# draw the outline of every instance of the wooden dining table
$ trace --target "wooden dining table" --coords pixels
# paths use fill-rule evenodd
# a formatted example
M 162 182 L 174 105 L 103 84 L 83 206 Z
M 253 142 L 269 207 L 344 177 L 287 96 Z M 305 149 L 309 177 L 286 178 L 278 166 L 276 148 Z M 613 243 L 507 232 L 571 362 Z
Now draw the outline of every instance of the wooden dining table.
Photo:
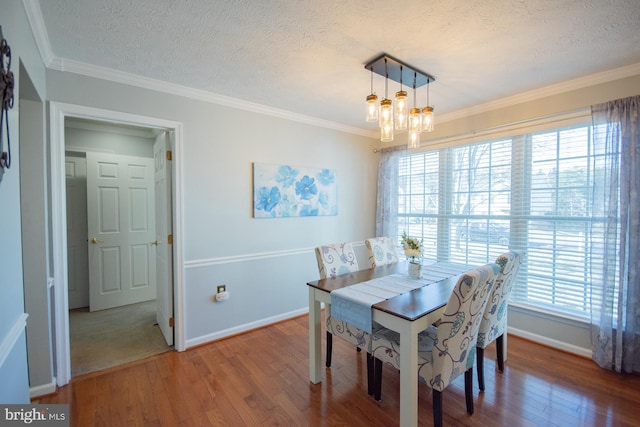
M 458 279 L 459 273 L 448 278 L 430 283 L 411 291 L 393 297 L 372 305 L 372 321 L 399 333 L 401 349 L 400 360 L 400 427 L 417 426 L 418 416 L 418 333 L 426 329 L 441 317 L 449 297 Z M 325 314 L 328 318 L 331 314 L 331 292 L 345 287 L 363 283 L 376 278 L 394 274 L 407 274 L 407 265 L 405 261 L 324 279 L 308 282 L 309 296 L 309 321 L 310 381 L 315 384 L 322 382 L 321 329 L 321 303 L 325 303 Z M 428 265 L 424 265 L 422 269 L 438 269 L 439 262 Z

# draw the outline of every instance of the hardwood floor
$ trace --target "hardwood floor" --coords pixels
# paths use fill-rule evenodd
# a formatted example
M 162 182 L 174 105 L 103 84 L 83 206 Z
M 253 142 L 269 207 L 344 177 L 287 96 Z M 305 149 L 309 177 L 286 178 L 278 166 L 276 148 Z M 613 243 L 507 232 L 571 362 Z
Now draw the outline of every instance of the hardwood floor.
M 367 393 L 365 352 L 357 353 L 352 346 L 339 339 L 334 339 L 332 368 L 326 370 L 323 382 L 316 385 L 310 383 L 308 373 L 308 316 L 302 316 L 291 320 L 179 353 L 169 352 L 117 367 L 75 378 L 55 394 L 36 399 L 34 403 L 70 403 L 71 426 L 250 426 L 263 425 L 308 426 L 395 426 L 399 419 L 399 373 L 391 367 L 385 367 L 381 402 L 374 401 Z M 640 418 L 640 376 L 616 374 L 600 369 L 591 361 L 511 336 L 504 374 L 495 372 L 495 344 L 485 351 L 485 392 L 480 394 L 474 377 L 475 414 L 471 417 L 466 413 L 464 397 L 464 375 L 459 378 L 443 392 L 444 424 L 453 426 L 638 426 Z M 421 426 L 432 426 L 431 393 L 429 387 L 419 384 L 419 422 Z

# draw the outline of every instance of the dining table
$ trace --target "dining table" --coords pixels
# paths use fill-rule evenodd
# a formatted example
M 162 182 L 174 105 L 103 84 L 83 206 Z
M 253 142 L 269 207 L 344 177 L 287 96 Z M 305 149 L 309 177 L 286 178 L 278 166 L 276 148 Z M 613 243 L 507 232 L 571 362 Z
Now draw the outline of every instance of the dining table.
M 416 288 L 371 304 L 371 321 L 399 333 L 401 350 L 400 355 L 400 427 L 415 427 L 418 422 L 418 334 L 440 319 L 450 295 L 460 275 L 475 267 L 463 264 L 435 263 L 422 265 L 423 279 L 417 279 Z M 309 298 L 309 344 L 310 358 L 309 373 L 311 383 L 316 384 L 322 382 L 321 329 L 321 304 L 324 303 L 326 317 L 331 316 L 331 293 L 365 283 L 375 282 L 375 278 L 398 277 L 398 281 L 405 281 L 408 276 L 408 266 L 406 262 L 398 262 L 328 278 L 308 282 Z

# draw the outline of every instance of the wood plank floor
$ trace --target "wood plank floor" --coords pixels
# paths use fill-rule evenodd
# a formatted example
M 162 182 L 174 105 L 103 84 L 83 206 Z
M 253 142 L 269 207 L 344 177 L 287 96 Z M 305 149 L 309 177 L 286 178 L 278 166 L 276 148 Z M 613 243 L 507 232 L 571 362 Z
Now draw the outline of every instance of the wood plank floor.
M 302 316 L 291 320 L 179 353 L 169 352 L 117 367 L 75 378 L 55 394 L 36 399 L 34 403 L 70 403 L 72 426 L 325 426 L 395 426 L 399 420 L 399 373 L 390 367 L 384 367 L 382 402 L 376 402 L 367 395 L 366 356 L 339 339 L 334 340 L 333 367 L 325 370 L 323 383 L 310 384 L 308 373 L 308 316 Z M 466 414 L 464 399 L 464 377 L 460 377 L 443 393 L 444 423 L 451 426 L 640 426 L 640 376 L 616 374 L 600 369 L 591 361 L 510 336 L 508 358 L 503 375 L 495 371 L 495 344 L 485 351 L 485 371 L 486 391 L 479 394 L 475 378 L 475 415 Z M 421 426 L 432 426 L 431 393 L 429 387 L 419 384 L 419 422 Z

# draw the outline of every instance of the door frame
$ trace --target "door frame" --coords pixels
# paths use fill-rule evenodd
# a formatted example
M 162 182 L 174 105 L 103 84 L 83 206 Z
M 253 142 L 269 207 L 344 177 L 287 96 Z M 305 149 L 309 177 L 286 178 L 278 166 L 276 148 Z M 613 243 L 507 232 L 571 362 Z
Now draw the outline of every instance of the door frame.
M 52 275 L 54 290 L 54 324 L 56 353 L 54 358 L 55 364 L 56 382 L 58 386 L 66 385 L 71 379 L 68 299 L 68 281 L 66 239 L 66 198 L 65 175 L 65 118 L 70 117 L 97 120 L 121 124 L 126 124 L 159 128 L 174 132 L 174 144 L 171 163 L 173 180 L 172 184 L 173 244 L 172 248 L 173 256 L 174 337 L 174 348 L 178 351 L 184 351 L 186 347 L 184 312 L 184 279 L 185 275 L 183 257 L 183 167 L 182 163 L 183 133 L 183 124 L 180 122 L 66 103 L 50 102 L 50 139 L 51 201 Z

